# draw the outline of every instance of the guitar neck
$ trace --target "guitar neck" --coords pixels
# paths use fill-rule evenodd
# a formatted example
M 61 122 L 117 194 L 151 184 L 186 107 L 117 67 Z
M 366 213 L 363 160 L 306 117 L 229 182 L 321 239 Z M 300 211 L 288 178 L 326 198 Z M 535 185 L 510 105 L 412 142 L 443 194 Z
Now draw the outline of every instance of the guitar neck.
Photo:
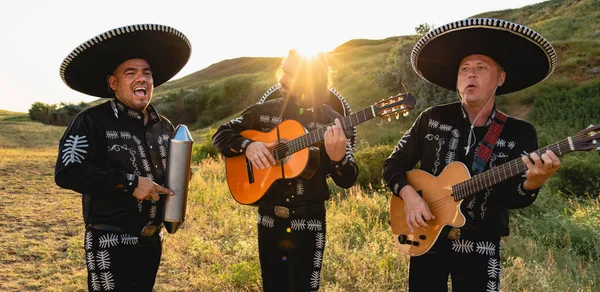
M 288 142 L 286 146 L 288 147 L 286 155 L 289 155 L 308 147 L 316 143 L 324 140 L 324 134 L 326 131 L 328 126 L 334 125 L 334 122 L 323 127 L 314 130 L 304 135 L 294 139 Z M 375 112 L 373 106 L 371 106 L 341 119 L 341 124 L 344 129 L 348 129 L 375 117 Z
M 520 174 L 524 173 L 527 169 L 526 165 L 522 162 L 521 158 L 518 158 L 478 174 L 467 180 L 452 186 L 454 199 L 457 201 L 464 199 L 476 193 Z M 574 151 L 573 142 L 571 137 L 567 138 L 555 143 L 539 149 L 535 151 L 539 156 L 547 150 L 553 151 L 558 157 Z

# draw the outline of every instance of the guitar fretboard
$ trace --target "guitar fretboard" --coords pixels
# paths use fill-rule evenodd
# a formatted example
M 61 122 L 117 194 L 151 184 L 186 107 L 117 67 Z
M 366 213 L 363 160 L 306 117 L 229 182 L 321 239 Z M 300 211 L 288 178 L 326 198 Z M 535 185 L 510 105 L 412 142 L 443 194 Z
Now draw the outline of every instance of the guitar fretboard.
M 314 130 L 306 134 L 292 140 L 284 144 L 278 144 L 275 149 L 274 152 L 276 159 L 285 157 L 310 146 L 316 143 L 324 140 L 324 134 L 329 126 L 335 125 L 331 123 L 323 127 Z M 340 122 L 344 129 L 348 129 L 375 117 L 373 105 L 371 106 L 341 119 Z
M 487 188 L 495 185 L 508 179 L 523 173 L 528 169 L 519 157 L 501 165 L 478 174 L 467 180 L 452 186 L 453 194 L 455 201 L 459 201 Z M 560 141 L 534 151 L 536 153 L 540 156 L 547 150 L 553 151 L 557 156 L 561 156 L 565 154 L 573 151 L 573 143 L 570 136 L 569 137 Z M 572 139 L 578 139 L 577 135 Z

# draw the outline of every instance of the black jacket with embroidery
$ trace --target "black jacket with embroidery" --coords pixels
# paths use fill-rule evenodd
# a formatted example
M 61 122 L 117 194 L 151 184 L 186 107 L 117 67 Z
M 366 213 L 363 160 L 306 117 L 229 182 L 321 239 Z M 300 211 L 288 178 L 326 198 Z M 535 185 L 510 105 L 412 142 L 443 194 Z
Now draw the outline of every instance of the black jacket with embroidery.
M 287 99 L 280 98 L 254 105 L 243 112 L 241 116 L 226 123 L 219 128 L 212 138 L 213 145 L 226 157 L 232 157 L 244 154 L 246 148 L 252 141 L 238 134 L 247 129 L 269 132 L 284 120 L 296 120 L 308 131 L 333 123 L 336 117 L 341 120 L 342 116 L 327 105 L 322 105 L 310 110 L 301 109 L 293 102 L 287 102 Z M 345 158 L 339 163 L 335 164 L 331 162 L 322 143 L 320 147 L 320 164 L 315 174 L 309 179 L 298 178 L 292 179 L 282 179 L 275 181 L 258 204 L 280 205 L 294 207 L 329 199 L 329 192 L 326 179 L 329 174 L 338 187 L 349 188 L 354 184 L 358 174 L 358 169 L 351 150 L 350 142 L 347 142 L 347 148 Z M 354 134 L 348 128 L 345 132 L 347 138 Z
M 476 139 L 471 142 L 472 146 L 468 154 L 465 154 L 471 124 L 460 102 L 432 107 L 422 112 L 411 128 L 401 139 L 393 152 L 384 163 L 384 179 L 394 195 L 398 196 L 401 189 L 408 184 L 406 178 L 406 172 L 414 168 L 420 160 L 420 169 L 432 174 L 437 177 L 449 163 L 456 161 L 462 162 L 468 169 L 471 175 L 474 175 L 472 163 L 481 143 L 485 136 L 495 114 L 495 109 L 484 126 L 474 128 Z M 487 234 L 505 236 L 509 234 L 509 209 L 513 209 L 526 207 L 533 203 L 537 196 L 538 190 L 529 192 L 523 190 L 522 184 L 526 178 L 520 173 L 514 177 L 476 194 L 464 200 L 461 205 L 461 210 L 467 220 L 466 226 L 478 227 L 480 231 Z M 485 169 L 499 165 L 519 157 L 524 153 L 530 153 L 537 149 L 538 145 L 536 131 L 530 123 L 512 117 L 508 117 Z
M 83 215 L 85 223 L 117 225 L 131 233 L 138 233 L 147 224 L 162 224 L 162 211 L 165 195 L 157 202 L 150 200 L 138 201 L 132 194 L 137 186 L 138 176 L 148 177 L 158 184 L 164 185 L 166 174 L 166 163 L 168 140 L 174 129 L 170 121 L 158 114 L 150 104 L 148 108 L 149 118 L 145 126 L 143 113 L 129 108 L 115 99 L 85 110 L 78 114 L 69 125 L 60 142 L 59 151 L 55 168 L 55 182 L 61 187 L 82 193 Z

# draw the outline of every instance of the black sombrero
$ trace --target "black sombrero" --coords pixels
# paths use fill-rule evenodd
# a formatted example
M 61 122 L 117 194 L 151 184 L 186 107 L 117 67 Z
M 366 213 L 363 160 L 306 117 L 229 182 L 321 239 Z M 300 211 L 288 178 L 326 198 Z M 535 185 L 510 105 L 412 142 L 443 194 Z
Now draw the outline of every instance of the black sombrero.
M 503 67 L 507 75 L 506 79 L 503 85 L 497 88 L 496 94 L 504 94 L 514 92 L 531 86 L 547 78 L 554 72 L 557 62 L 556 52 L 550 43 L 538 33 L 525 26 L 504 20 L 485 18 L 474 18 L 454 22 L 435 28 L 420 39 L 415 46 L 411 55 L 411 63 L 416 73 L 425 80 L 444 88 L 455 91 L 459 63 L 465 57 L 472 54 L 481 54 L 489 56 Z
M 334 89 L 333 87 L 329 87 L 329 96 L 328 100 L 323 103 L 329 106 L 341 115 L 345 117 L 352 114 L 352 111 L 350 106 L 341 94 Z M 279 92 L 280 86 L 277 84 L 267 90 L 260 99 L 258 103 L 260 104 L 266 101 L 282 97 L 280 90 Z M 356 126 L 352 128 L 353 134 L 351 141 L 352 148 L 356 148 L 357 138 Z
M 60 75 L 64 83 L 72 89 L 89 95 L 108 98 L 114 97 L 113 93 L 108 90 L 107 78 L 119 64 L 129 59 L 136 58 L 146 59 L 153 71 L 154 86 L 157 87 L 172 78 L 182 69 L 189 59 L 191 52 L 190 42 L 184 34 L 168 26 L 156 24 L 138 24 L 113 29 L 96 36 L 78 46 L 64 59 L 60 67 Z

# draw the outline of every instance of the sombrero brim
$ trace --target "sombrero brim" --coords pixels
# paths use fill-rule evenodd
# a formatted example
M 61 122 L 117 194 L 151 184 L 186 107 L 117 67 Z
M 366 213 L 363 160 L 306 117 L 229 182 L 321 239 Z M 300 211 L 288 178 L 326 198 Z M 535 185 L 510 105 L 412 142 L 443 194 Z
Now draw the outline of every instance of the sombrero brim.
M 352 114 L 352 110 L 350 106 L 343 96 L 332 87 L 329 87 L 329 96 L 328 100 L 323 103 L 329 106 L 341 115 L 345 117 Z M 261 98 L 258 103 L 262 103 L 266 101 L 282 97 L 281 91 L 279 91 L 280 87 L 276 84 L 270 88 L 265 92 Z M 351 140 L 351 144 L 354 149 L 356 146 L 357 140 L 357 136 L 356 127 L 353 127 L 353 136 Z
M 496 94 L 506 94 L 526 88 L 547 78 L 554 72 L 557 63 L 556 52 L 549 42 L 538 33 L 525 26 L 503 20 L 484 18 L 477 18 L 458 21 L 434 29 L 420 39 L 415 46 L 411 55 L 411 63 L 416 73 L 427 81 L 449 90 L 455 91 L 459 64 L 462 59 L 473 54 L 481 54 L 489 56 L 501 65 L 506 73 L 506 79 L 503 85 L 497 89 Z
M 108 98 L 114 97 L 113 93 L 108 90 L 107 78 L 116 68 L 120 64 L 129 59 L 138 58 L 146 60 L 149 64 L 153 72 L 154 87 L 161 85 L 173 77 L 182 69 L 189 59 L 191 52 L 191 46 L 189 40 L 180 32 L 170 27 L 156 24 L 141 24 L 117 28 L 103 33 L 83 43 L 75 49 L 65 58 L 60 67 L 60 75 L 64 83 L 71 88 L 82 93 L 94 96 Z

